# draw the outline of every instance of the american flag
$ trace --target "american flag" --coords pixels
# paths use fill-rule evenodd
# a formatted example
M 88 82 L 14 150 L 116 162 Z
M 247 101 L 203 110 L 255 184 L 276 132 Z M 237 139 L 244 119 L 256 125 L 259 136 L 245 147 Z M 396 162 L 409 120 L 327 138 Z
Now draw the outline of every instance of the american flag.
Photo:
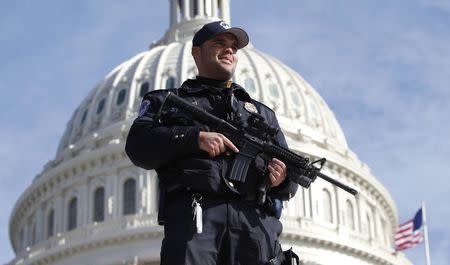
M 422 212 L 422 208 L 417 211 L 414 218 L 400 225 L 394 237 L 395 241 L 396 250 L 398 251 L 406 249 L 415 246 L 423 241 L 423 236 L 422 227 L 423 223 Z

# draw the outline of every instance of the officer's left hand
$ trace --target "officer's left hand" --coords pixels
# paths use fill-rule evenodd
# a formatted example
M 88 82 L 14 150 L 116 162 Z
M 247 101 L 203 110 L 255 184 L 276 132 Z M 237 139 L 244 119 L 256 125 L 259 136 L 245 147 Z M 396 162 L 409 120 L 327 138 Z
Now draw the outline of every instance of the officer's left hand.
M 269 177 L 273 188 L 279 185 L 283 182 L 286 177 L 287 171 L 286 165 L 281 161 L 275 158 L 274 158 L 270 161 L 269 162 L 268 166 L 269 172 Z

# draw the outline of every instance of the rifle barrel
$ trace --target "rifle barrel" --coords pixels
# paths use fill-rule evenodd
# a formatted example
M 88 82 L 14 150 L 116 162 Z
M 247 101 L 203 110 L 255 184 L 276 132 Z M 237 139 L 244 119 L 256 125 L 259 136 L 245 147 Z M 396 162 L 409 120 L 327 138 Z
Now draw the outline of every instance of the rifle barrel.
M 319 177 L 339 187 L 353 195 L 356 195 L 358 192 L 354 189 L 332 178 L 322 173 L 318 172 L 317 175 Z

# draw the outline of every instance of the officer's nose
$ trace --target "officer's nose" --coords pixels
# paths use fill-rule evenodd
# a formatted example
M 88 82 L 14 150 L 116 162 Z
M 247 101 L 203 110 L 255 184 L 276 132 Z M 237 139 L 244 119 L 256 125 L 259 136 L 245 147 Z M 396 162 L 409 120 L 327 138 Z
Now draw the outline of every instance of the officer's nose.
M 227 47 L 224 52 L 226 54 L 234 54 L 235 52 L 233 47 L 231 46 L 229 47 Z

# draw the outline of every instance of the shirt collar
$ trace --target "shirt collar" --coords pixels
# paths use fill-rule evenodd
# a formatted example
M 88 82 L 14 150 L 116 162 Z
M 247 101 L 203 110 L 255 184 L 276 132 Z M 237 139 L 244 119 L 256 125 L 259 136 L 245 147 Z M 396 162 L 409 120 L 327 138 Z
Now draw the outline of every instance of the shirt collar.
M 233 93 L 237 99 L 242 101 L 251 102 L 251 98 L 249 94 L 245 90 L 244 88 L 237 84 L 232 82 L 230 86 L 229 81 L 223 81 L 205 78 L 203 77 L 198 77 L 195 79 L 189 79 L 185 81 L 182 85 L 180 89 L 189 94 L 193 94 L 201 92 L 216 93 L 220 93 L 224 90 L 228 89 L 232 89 Z

